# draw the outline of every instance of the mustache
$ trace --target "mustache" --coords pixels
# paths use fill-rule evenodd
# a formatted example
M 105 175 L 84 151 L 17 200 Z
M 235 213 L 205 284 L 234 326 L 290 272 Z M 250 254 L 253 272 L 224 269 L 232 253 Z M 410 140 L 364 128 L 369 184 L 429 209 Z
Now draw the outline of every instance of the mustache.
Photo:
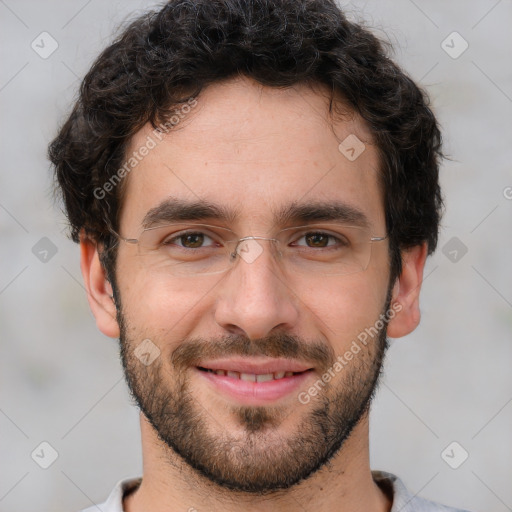
M 200 338 L 192 338 L 184 341 L 172 352 L 171 361 L 175 368 L 179 370 L 192 366 L 198 366 L 202 361 L 233 356 L 262 356 L 280 358 L 294 359 L 325 370 L 335 363 L 335 353 L 331 346 L 317 341 L 308 342 L 297 336 L 281 332 L 277 332 L 266 337 L 252 340 L 244 335 L 226 335 L 214 340 L 207 340 Z

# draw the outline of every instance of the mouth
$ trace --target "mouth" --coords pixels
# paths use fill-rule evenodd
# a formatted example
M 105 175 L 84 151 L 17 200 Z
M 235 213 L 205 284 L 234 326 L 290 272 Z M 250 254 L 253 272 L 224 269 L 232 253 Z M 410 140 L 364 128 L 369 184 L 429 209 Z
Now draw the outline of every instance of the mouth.
M 196 372 L 216 392 L 231 400 L 250 405 L 267 405 L 278 400 L 289 396 L 298 391 L 299 387 L 305 388 L 305 382 L 314 373 L 314 369 L 304 364 L 282 359 L 271 359 L 259 360 L 252 358 L 250 359 L 227 359 L 204 363 L 195 367 Z

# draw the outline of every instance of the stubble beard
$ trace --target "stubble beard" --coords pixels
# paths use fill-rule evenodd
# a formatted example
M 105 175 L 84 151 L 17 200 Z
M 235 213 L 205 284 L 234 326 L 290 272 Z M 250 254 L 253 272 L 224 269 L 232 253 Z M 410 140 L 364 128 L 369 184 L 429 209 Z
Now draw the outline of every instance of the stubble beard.
M 360 350 L 350 362 L 305 405 L 298 402 L 290 411 L 278 406 L 239 406 L 227 404 L 226 411 L 239 427 L 235 433 L 225 429 L 221 422 L 213 417 L 191 392 L 190 380 L 191 364 L 200 355 L 262 355 L 293 358 L 306 355 L 305 360 L 315 358 L 325 371 L 333 365 L 335 355 L 324 343 L 309 342 L 282 332 L 253 342 L 242 336 L 228 336 L 220 340 L 184 340 L 167 361 L 162 355 L 149 366 L 143 365 L 133 352 L 141 338 L 130 325 L 118 303 L 121 357 L 127 383 L 133 398 L 163 443 L 201 476 L 223 489 L 258 495 L 265 495 L 288 489 L 321 469 L 337 454 L 355 427 L 367 413 L 377 388 L 388 343 L 385 325 L 371 342 Z M 292 432 L 285 435 L 279 432 L 279 427 L 289 414 L 302 407 L 301 418 Z M 165 348 L 165 341 L 151 338 L 156 345 Z M 388 297 L 384 313 L 388 311 L 390 301 Z

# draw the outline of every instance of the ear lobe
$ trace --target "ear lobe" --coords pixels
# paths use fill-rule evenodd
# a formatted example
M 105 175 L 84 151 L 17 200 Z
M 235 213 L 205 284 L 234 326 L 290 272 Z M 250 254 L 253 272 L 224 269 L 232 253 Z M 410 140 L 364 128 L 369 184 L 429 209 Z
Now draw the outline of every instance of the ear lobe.
M 412 332 L 418 325 L 420 321 L 419 297 L 423 278 L 423 272 L 427 255 L 427 243 L 402 251 L 402 270 L 400 275 L 395 282 L 393 287 L 391 305 L 399 303 L 400 309 L 396 306 L 395 307 L 398 312 L 389 322 L 387 330 L 388 336 L 394 338 L 398 338 L 406 335 Z
M 81 263 L 81 269 L 87 294 L 89 305 L 95 318 L 98 329 L 107 336 L 114 338 L 118 338 L 120 333 L 118 324 L 116 318 L 116 307 L 112 295 L 112 289 L 100 260 L 97 244 L 81 232 L 80 237 Z

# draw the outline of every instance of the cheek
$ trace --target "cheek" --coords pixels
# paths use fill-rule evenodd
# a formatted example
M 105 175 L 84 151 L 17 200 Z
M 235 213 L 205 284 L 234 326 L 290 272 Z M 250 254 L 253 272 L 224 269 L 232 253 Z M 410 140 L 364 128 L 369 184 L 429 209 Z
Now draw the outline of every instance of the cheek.
M 169 280 L 161 277 L 157 280 L 146 279 L 142 280 L 135 279 L 125 295 L 128 303 L 132 304 L 132 311 L 135 309 L 138 315 L 156 320 L 159 323 L 170 325 L 186 315 L 188 312 L 192 312 L 196 307 L 200 309 L 203 296 L 207 290 L 203 292 L 198 286 L 193 286 L 184 279 Z
M 211 303 L 211 294 L 209 290 L 215 289 L 216 282 L 211 279 L 203 279 L 203 282 L 160 274 L 153 274 L 144 270 L 134 261 L 127 260 L 123 267 L 119 266 L 118 281 L 124 313 L 128 323 L 134 330 L 148 337 L 160 337 L 164 334 L 167 341 L 178 340 L 189 334 L 195 325 L 199 324 L 199 317 L 204 318 Z
M 352 275 L 343 276 L 327 281 L 316 287 L 311 286 L 301 291 L 298 295 L 307 313 L 311 315 L 312 321 L 331 343 L 335 351 L 339 352 L 349 345 L 362 332 L 367 328 L 373 326 L 381 314 L 385 304 L 387 292 L 387 284 L 385 279 L 374 279 L 373 273 L 361 273 Z

